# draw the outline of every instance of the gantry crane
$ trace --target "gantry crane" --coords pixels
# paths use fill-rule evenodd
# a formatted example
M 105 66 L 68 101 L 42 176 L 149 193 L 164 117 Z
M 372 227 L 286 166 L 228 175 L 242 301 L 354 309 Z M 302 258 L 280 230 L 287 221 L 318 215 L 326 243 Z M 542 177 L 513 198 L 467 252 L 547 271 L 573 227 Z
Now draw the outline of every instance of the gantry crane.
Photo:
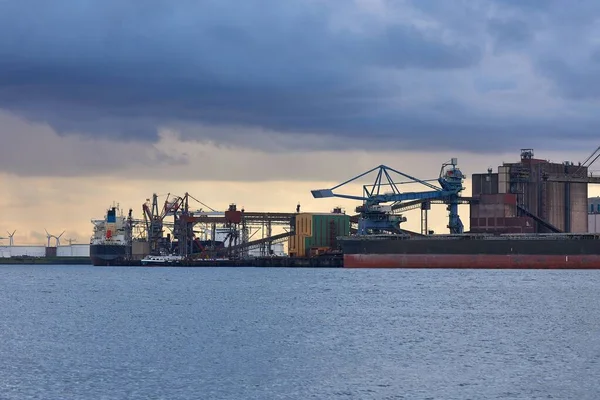
M 458 206 L 461 202 L 460 192 L 464 189 L 462 185 L 464 177 L 457 165 L 457 159 L 453 157 L 450 161 L 443 163 L 437 181 L 439 187 L 431 183 L 436 179 L 422 180 L 386 166 L 381 165 L 331 188 L 311 191 L 314 198 L 324 198 L 335 197 L 363 201 L 363 205 L 356 208 L 360 214 L 358 230 L 359 235 L 382 233 L 401 233 L 400 224 L 407 219 L 391 212 L 401 207 L 401 202 L 409 200 L 418 201 L 428 204 L 432 201 L 440 201 L 447 205 L 449 213 L 449 220 L 448 227 L 451 233 L 456 234 L 463 233 L 464 228 L 458 213 Z M 332 191 L 374 172 L 378 170 L 375 182 L 371 185 L 363 185 L 363 196 L 338 194 Z M 421 184 L 432 190 L 420 192 L 400 192 L 399 185 L 411 183 Z M 407 180 L 399 182 L 393 181 L 391 172 L 401 176 Z M 392 201 L 392 205 L 381 205 Z
M 158 194 L 153 194 L 151 206 L 149 198 L 142 206 L 148 241 L 149 241 L 151 254 L 156 255 L 160 254 L 161 251 L 165 251 L 168 245 L 163 237 L 163 221 L 167 215 L 173 215 L 182 205 L 183 198 L 175 196 L 169 201 L 170 194 L 168 194 L 161 211 L 159 211 L 158 204 Z

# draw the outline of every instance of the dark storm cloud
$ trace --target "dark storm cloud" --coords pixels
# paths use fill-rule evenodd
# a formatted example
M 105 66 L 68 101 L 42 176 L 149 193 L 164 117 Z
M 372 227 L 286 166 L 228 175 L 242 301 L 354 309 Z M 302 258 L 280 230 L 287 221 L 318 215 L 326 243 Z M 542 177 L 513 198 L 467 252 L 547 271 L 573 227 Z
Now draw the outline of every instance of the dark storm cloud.
M 551 79 L 555 82 L 558 92 L 565 97 L 580 101 L 592 100 L 596 100 L 600 99 L 600 66 L 594 58 L 596 53 L 592 53 L 587 63 L 582 64 L 578 63 L 570 63 L 562 59 L 550 57 L 540 60 L 539 65 L 540 69 Z
M 490 144 L 507 147 L 507 138 L 521 136 L 524 128 L 532 135 L 562 135 L 572 121 L 528 117 L 504 104 L 496 105 L 486 97 L 491 92 L 525 90 L 523 78 L 503 77 L 505 66 L 487 63 L 481 67 L 490 43 L 504 54 L 516 51 L 540 58 L 558 49 L 537 48 L 536 33 L 553 33 L 549 21 L 563 17 L 581 24 L 578 28 L 561 23 L 572 36 L 590 22 L 589 13 L 594 10 L 593 1 L 573 2 L 571 7 L 561 7 L 562 2 L 547 2 L 494 0 L 460 7 L 451 2 L 427 0 L 413 2 L 413 6 L 383 1 L 383 10 L 345 1 L 267 0 L 164 1 L 128 2 L 108 0 L 80 2 L 0 1 L 0 107 L 35 121 L 46 122 L 59 132 L 112 137 L 122 140 L 157 140 L 157 127 L 200 124 L 260 128 L 285 133 L 327 133 L 347 140 L 345 147 L 376 148 L 380 143 L 399 148 L 432 148 L 447 146 L 470 150 L 489 148 Z M 535 59 L 536 63 L 559 88 L 572 83 L 567 72 L 549 70 Z M 185 128 L 186 137 L 205 139 L 206 130 Z M 573 133 L 587 136 L 586 126 Z M 485 90 L 474 93 L 468 84 Z
M 495 48 L 498 51 L 508 51 L 520 48 L 524 48 L 533 38 L 533 33 L 531 28 L 526 21 L 520 20 L 511 20 L 491 19 L 488 24 L 488 30 L 492 36 Z
M 521 44 L 532 40 L 532 29 L 536 29 L 540 38 L 538 42 L 529 45 L 525 50 L 531 54 L 532 62 L 540 76 L 547 78 L 553 85 L 555 95 L 572 102 L 569 105 L 571 113 L 579 114 L 582 118 L 571 127 L 575 135 L 590 124 L 600 123 L 590 111 L 596 105 L 591 102 L 600 98 L 600 85 L 597 80 L 600 76 L 600 44 L 596 39 L 600 33 L 600 26 L 597 22 L 600 15 L 600 1 L 583 0 L 565 3 L 559 0 L 519 2 L 521 1 L 495 0 L 501 3 L 510 3 L 514 10 L 521 11 L 521 20 L 509 22 L 516 25 L 503 30 L 510 37 L 517 38 Z M 528 24 L 525 28 L 521 22 Z

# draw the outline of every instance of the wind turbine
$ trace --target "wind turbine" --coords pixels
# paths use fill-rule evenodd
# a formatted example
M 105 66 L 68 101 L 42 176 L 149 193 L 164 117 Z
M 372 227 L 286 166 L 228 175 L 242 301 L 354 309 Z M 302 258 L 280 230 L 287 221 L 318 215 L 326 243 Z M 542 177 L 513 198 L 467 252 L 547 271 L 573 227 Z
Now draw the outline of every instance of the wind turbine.
M 54 235 L 51 235 L 44 227 L 45 233 L 46 231 L 47 241 L 47 247 L 50 247 L 50 241 L 53 236 Z
M 53 235 L 52 235 L 45 229 L 47 236 L 47 247 L 50 247 L 50 242 L 51 238 L 54 238 L 56 241 L 56 246 L 54 247 L 59 247 L 60 245 L 60 239 L 63 235 L 65 232 L 64 230 L 59 236 Z
M 54 236 L 56 240 L 56 247 L 59 247 L 60 245 L 60 239 L 63 235 L 65 232 L 64 230 L 58 237 Z
M 14 241 L 13 239 L 16 232 L 16 230 L 15 229 L 12 233 L 11 235 L 11 233 L 7 231 L 7 232 L 9 236 L 9 246 L 13 246 L 14 245 Z

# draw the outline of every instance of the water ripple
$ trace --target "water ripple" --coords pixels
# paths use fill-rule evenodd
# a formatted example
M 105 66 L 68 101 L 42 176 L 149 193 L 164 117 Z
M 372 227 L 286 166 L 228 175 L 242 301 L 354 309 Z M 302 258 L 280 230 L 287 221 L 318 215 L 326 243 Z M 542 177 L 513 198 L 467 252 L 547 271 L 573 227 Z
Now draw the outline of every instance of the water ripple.
M 600 390 L 599 279 L 596 271 L 551 271 L 353 270 L 184 268 L 180 269 L 106 268 L 65 266 L 3 266 L 0 270 L 0 399 L 271 399 L 595 399 Z

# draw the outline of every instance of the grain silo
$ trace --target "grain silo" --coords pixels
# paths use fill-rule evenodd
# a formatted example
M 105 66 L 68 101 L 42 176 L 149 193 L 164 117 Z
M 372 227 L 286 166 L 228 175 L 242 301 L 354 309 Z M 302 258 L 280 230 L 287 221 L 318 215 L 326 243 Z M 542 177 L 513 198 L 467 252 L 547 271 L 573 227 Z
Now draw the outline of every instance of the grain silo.
M 554 163 L 541 159 L 536 159 L 532 149 L 522 149 L 520 161 L 515 163 L 505 163 L 498 167 L 498 172 L 494 174 L 490 168 L 487 174 L 473 174 L 473 197 L 481 199 L 479 204 L 471 204 L 471 232 L 496 232 L 500 233 L 523 232 L 564 232 L 583 233 L 588 231 L 588 170 L 586 166 L 570 162 Z M 496 204 L 494 215 L 490 214 L 490 203 Z M 508 211 L 501 215 L 497 212 L 502 208 Z M 511 206 L 514 201 L 514 217 Z

